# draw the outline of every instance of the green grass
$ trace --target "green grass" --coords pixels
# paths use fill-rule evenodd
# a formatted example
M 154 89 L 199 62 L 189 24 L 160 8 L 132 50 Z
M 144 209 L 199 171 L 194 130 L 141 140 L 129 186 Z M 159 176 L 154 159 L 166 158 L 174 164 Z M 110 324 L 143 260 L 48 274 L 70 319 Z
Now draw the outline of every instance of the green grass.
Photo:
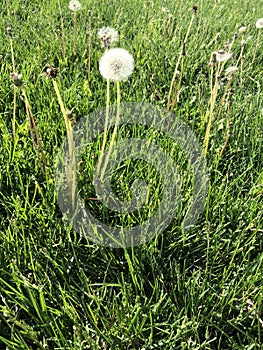
M 226 349 L 261 349 L 263 341 L 263 309 L 262 304 L 263 280 L 262 201 L 263 189 L 262 154 L 263 97 L 262 88 L 262 32 L 257 45 L 258 30 L 255 21 L 262 16 L 260 2 L 223 0 L 217 2 L 200 0 L 195 3 L 188 1 L 82 1 L 82 9 L 77 14 L 77 35 L 76 56 L 73 60 L 73 17 L 68 7 L 68 1 L 61 0 L 65 36 L 64 41 L 65 57 L 62 53 L 61 20 L 57 1 L 39 1 L 3 0 L 1 5 L 0 46 L 0 271 L 0 348 L 12 350 L 35 349 L 110 349 L 115 350 Z M 54 179 L 54 161 L 65 137 L 66 130 L 52 82 L 41 75 L 49 64 L 60 69 L 57 81 L 66 108 L 72 110 L 77 121 L 106 105 L 106 81 L 100 76 L 98 64 L 103 51 L 96 36 L 97 30 L 103 26 L 111 26 L 120 32 L 119 46 L 128 50 L 135 59 L 135 71 L 128 81 L 121 84 L 122 102 L 143 102 L 166 108 L 171 80 L 191 18 L 193 4 L 198 8 L 186 45 L 186 55 L 179 66 L 182 73 L 179 97 L 172 111 L 193 130 L 202 146 L 207 124 L 204 120 L 210 97 L 210 56 L 213 51 L 223 48 L 243 24 L 248 28 L 244 36 L 237 34 L 232 47 L 233 57 L 224 67 L 234 65 L 240 56 L 242 39 L 252 37 L 244 47 L 243 64 L 229 85 L 222 75 L 213 115 L 212 126 L 206 159 L 209 172 L 209 183 L 205 208 L 192 228 L 183 233 L 180 225 L 186 209 L 191 188 L 183 156 L 167 137 L 150 130 L 148 137 L 160 143 L 178 163 L 178 169 L 183 175 L 183 196 L 177 215 L 167 229 L 145 244 L 131 248 L 110 248 L 99 246 L 87 240 L 65 224 L 57 200 Z M 116 172 L 114 187 L 120 198 L 130 198 L 129 186 L 135 178 L 152 179 L 151 198 L 142 213 L 117 216 L 93 200 L 85 203 L 97 217 L 110 225 L 132 225 L 142 221 L 154 211 L 163 190 L 159 177 L 144 161 L 127 160 Z M 33 147 L 22 91 L 17 89 L 15 121 L 15 139 L 13 133 L 14 89 L 9 74 L 13 72 L 9 38 L 5 30 L 12 27 L 16 71 L 22 75 L 47 162 L 45 167 L 38 149 Z M 95 195 L 91 182 L 91 175 L 97 159 L 102 137 L 86 147 L 79 170 L 79 189 L 83 197 Z M 87 89 L 88 9 L 92 14 L 91 80 Z M 129 135 L 144 137 L 148 131 L 132 126 L 120 129 L 119 139 Z M 231 123 L 230 136 L 223 153 L 219 156 L 226 139 L 228 116 Z M 114 84 L 111 84 L 111 104 L 116 103 Z M 171 21 L 161 9 L 162 5 L 171 10 Z M 228 104 L 230 88 L 233 92 L 232 103 Z M 225 91 L 227 99 L 220 104 Z

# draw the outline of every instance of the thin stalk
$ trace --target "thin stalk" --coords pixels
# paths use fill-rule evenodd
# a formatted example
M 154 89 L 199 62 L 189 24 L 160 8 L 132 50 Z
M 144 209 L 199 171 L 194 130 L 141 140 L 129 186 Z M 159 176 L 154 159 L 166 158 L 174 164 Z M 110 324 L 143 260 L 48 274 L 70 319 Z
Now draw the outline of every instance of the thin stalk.
M 184 54 L 185 48 L 186 43 L 192 26 L 195 15 L 195 12 L 193 12 L 192 15 L 188 28 L 187 32 L 185 36 L 179 56 L 176 64 L 171 82 L 168 95 L 167 109 L 169 110 L 171 105 L 171 101 L 174 85 L 174 83 L 180 62 Z
M 219 109 L 216 119 L 218 120 L 222 112 L 223 105 L 225 101 L 225 99 L 227 92 L 232 80 L 232 78 L 230 78 L 227 83 L 222 97 L 219 104 Z
M 9 36 L 10 48 L 11 52 L 12 66 L 13 71 L 15 74 L 15 63 L 14 54 L 13 47 L 12 38 L 13 37 Z
M 45 167 L 47 167 L 47 163 L 46 159 L 40 139 L 37 128 L 32 111 L 25 89 L 23 89 L 23 95 L 25 103 L 26 111 L 28 118 L 30 131 L 33 144 L 33 145 L 36 150 L 36 144 L 38 145 L 42 158 Z M 44 171 L 41 165 L 41 169 L 44 174 L 46 173 Z
M 259 45 L 260 37 L 260 31 L 259 29 L 256 41 L 255 48 L 252 60 L 251 65 L 252 66 L 255 60 L 257 51 Z
M 120 82 L 118 81 L 116 82 L 117 88 L 117 108 L 116 119 L 114 128 L 112 136 L 110 142 L 109 148 L 101 174 L 101 181 L 103 181 L 103 179 L 111 154 L 113 146 L 116 136 L 119 123 L 120 115 Z
M 62 41 L 62 50 L 63 56 L 64 58 L 66 54 L 65 43 L 65 32 L 63 20 L 62 10 L 60 0 L 57 0 L 58 5 L 59 9 L 60 18 L 61 24 Z
M 104 127 L 104 131 L 102 145 L 99 158 L 98 161 L 96 173 L 96 177 L 98 178 L 100 170 L 103 157 L 107 139 L 107 132 L 109 116 L 109 112 L 110 96 L 110 81 L 111 80 L 107 79 L 107 85 L 106 104 L 106 111 Z
M 87 61 L 88 67 L 88 86 L 89 86 L 91 78 L 90 69 L 91 71 L 91 50 L 92 34 L 92 18 L 91 11 L 88 12 L 89 16 L 89 25 L 88 42 L 88 63 Z
M 210 101 L 209 118 L 206 130 L 203 147 L 203 152 L 204 156 L 206 156 L 208 148 L 209 141 L 211 128 L 212 122 L 213 113 L 215 105 L 217 95 L 219 86 L 218 81 L 218 74 L 220 65 L 218 68 L 215 79 L 215 83 L 212 91 Z M 206 117 L 208 113 L 208 109 L 206 115 Z
M 14 86 L 14 90 L 13 107 L 13 111 L 12 126 L 13 138 L 15 141 L 16 137 L 16 98 L 17 90 L 16 86 Z
M 13 107 L 13 114 L 12 123 L 13 137 L 15 141 L 16 131 L 16 95 L 17 89 L 15 85 L 14 86 L 14 90 Z M 11 53 L 12 65 L 13 73 L 15 73 L 15 61 L 13 47 L 12 37 L 12 33 L 10 33 L 9 36 L 9 40 Z M 8 7 L 8 3 L 6 3 L 7 5 Z
M 182 58 L 181 64 L 180 77 L 179 75 L 178 87 L 177 87 L 175 96 L 172 100 L 171 107 L 171 111 L 173 110 L 178 100 L 178 98 L 181 86 L 182 81 L 183 71 L 184 60 Z
M 74 208 L 75 203 L 76 175 L 75 168 L 76 170 L 75 162 L 74 143 L 72 125 L 70 120 L 67 115 L 66 111 L 57 83 L 55 79 L 52 79 L 54 89 L 56 93 L 59 105 L 60 105 L 61 111 L 63 115 L 66 127 L 69 151 L 69 170 L 67 174 L 68 176 L 68 180 L 69 188 L 72 194 L 72 206 L 74 210 Z
M 205 116 L 205 121 L 206 121 L 208 116 L 209 116 L 203 146 L 203 155 L 206 156 L 208 150 L 208 146 L 210 137 L 210 133 L 212 124 L 213 114 L 215 106 L 217 96 L 219 88 L 219 84 L 218 79 L 219 79 L 224 67 L 225 62 L 222 62 L 222 64 L 218 64 L 218 67 L 215 76 L 215 82 L 213 88 L 211 92 L 211 95 L 209 103 L 211 107 L 207 109 Z M 212 75 L 211 78 L 212 80 Z
M 8 0 L 4 1 L 6 2 L 6 7 L 8 18 L 10 15 L 9 2 Z
M 73 30 L 73 55 L 75 59 L 76 56 L 76 11 L 74 11 L 73 14 L 74 27 Z
M 219 155 L 219 159 L 221 158 L 226 148 L 230 138 L 231 133 L 230 135 L 231 122 L 230 118 L 231 106 L 231 100 L 229 100 L 228 107 L 227 124 L 227 129 L 225 142 L 221 150 Z
M 238 66 L 240 62 L 240 85 L 242 85 L 243 77 L 242 79 L 243 72 L 243 68 L 244 56 L 243 58 L 244 46 L 246 45 L 242 44 L 241 47 L 240 55 L 239 56 L 237 61 L 236 66 Z M 242 34 L 242 43 L 244 40 L 243 38 L 244 38 Z

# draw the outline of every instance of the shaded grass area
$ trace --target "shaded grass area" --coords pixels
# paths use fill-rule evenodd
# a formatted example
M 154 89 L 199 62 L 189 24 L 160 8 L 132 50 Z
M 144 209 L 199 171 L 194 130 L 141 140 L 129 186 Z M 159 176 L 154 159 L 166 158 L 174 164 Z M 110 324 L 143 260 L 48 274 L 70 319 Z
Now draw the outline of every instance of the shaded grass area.
M 65 134 L 63 121 L 51 82 L 42 75 L 48 63 L 59 68 L 58 82 L 66 107 L 73 110 L 76 120 L 104 106 L 106 85 L 99 73 L 98 64 L 102 51 L 96 36 L 98 28 L 109 25 L 120 32 L 120 45 L 130 51 L 135 59 L 135 70 L 128 82 L 122 84 L 122 100 L 126 102 L 148 102 L 161 107 L 166 107 L 169 88 L 180 49 L 192 15 L 192 2 L 116 2 L 96 1 L 83 3 L 83 9 L 77 13 L 77 55 L 72 60 L 73 17 L 66 0 L 61 2 L 65 32 L 63 40 L 58 2 L 48 1 L 44 3 L 14 0 L 7 0 L 3 2 L 0 42 L 1 83 L 0 88 L 0 310 L 0 345 L 4 349 L 154 349 L 260 349 L 263 335 L 262 318 L 262 153 L 262 42 L 256 45 L 258 34 L 255 23 L 259 16 L 260 4 L 241 1 L 197 2 L 198 8 L 186 47 L 186 55 L 183 62 L 181 88 L 173 112 L 191 127 L 202 145 L 206 128 L 204 118 L 210 98 L 210 57 L 212 51 L 224 48 L 243 24 L 247 27 L 247 32 L 236 36 L 232 47 L 233 57 L 227 66 L 236 64 L 241 51 L 241 41 L 253 36 L 244 47 L 243 67 L 231 81 L 229 88 L 233 90 L 230 114 L 231 125 L 229 141 L 223 155 L 218 157 L 225 141 L 228 110 L 227 98 L 221 103 L 227 82 L 223 75 L 217 98 L 207 156 L 210 179 L 205 209 L 190 230 L 183 232 L 180 225 L 184 207 L 179 208 L 178 215 L 165 231 L 146 244 L 134 248 L 116 249 L 97 246 L 65 225 L 57 201 L 54 180 L 54 160 Z M 32 144 L 25 107 L 20 89 L 16 93 L 16 138 L 12 136 L 12 123 L 14 104 L 14 89 L 9 76 L 12 70 L 9 40 L 5 30 L 12 26 L 16 71 L 22 74 L 47 161 L 46 175 L 41 172 L 41 159 Z M 144 162 L 130 162 L 119 174 L 120 182 L 115 184 L 118 194 L 124 197 L 131 179 L 147 174 Z M 100 145 L 99 141 L 91 145 L 95 157 L 85 159 L 80 177 L 85 185 L 83 195 L 93 195 L 91 183 L 86 181 L 93 169 Z M 92 14 L 91 82 L 87 85 L 87 67 L 88 9 Z M 89 200 L 87 205 L 101 217 L 100 206 Z M 132 223 L 132 218 L 114 218 L 118 222 Z M 171 19 L 162 9 L 162 5 L 171 10 Z M 112 103 L 116 102 L 114 88 L 112 83 Z

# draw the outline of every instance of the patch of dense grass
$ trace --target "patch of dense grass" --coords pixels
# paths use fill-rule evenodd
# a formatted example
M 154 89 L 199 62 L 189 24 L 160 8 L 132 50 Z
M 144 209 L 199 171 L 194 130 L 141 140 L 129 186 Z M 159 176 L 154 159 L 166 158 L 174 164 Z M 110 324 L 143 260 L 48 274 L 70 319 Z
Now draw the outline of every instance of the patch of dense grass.
M 148 349 L 260 349 L 263 337 L 262 280 L 262 186 L 262 127 L 263 123 L 262 86 L 262 41 L 255 22 L 261 15 L 259 2 L 223 0 L 217 2 L 161 1 L 85 1 L 77 15 L 76 57 L 73 57 L 73 17 L 66 1 L 35 1 L 3 0 L 0 30 L 0 131 L 0 349 Z M 211 52 L 225 48 L 232 42 L 233 56 L 224 67 L 238 64 L 238 71 L 229 83 L 223 72 L 220 77 L 206 158 L 209 172 L 209 183 L 205 208 L 192 228 L 184 232 L 180 226 L 187 205 L 189 187 L 185 161 L 171 141 L 152 131 L 148 136 L 165 147 L 178 163 L 178 169 L 183 175 L 183 196 L 177 215 L 164 232 L 143 245 L 125 249 L 105 248 L 87 240 L 65 224 L 58 206 L 54 180 L 54 160 L 65 137 L 65 125 L 51 81 L 42 75 L 49 63 L 59 69 L 57 81 L 66 108 L 72 109 L 76 121 L 105 106 L 106 84 L 99 72 L 98 64 L 103 51 L 96 35 L 98 29 L 104 26 L 114 27 L 120 34 L 119 45 L 129 51 L 135 59 L 135 70 L 129 80 L 121 85 L 122 100 L 126 102 L 143 102 L 166 108 L 172 77 L 192 15 L 192 5 L 198 6 L 179 68 L 181 75 L 176 77 L 173 105 L 173 112 L 193 130 L 202 146 L 207 126 L 205 118 L 211 94 Z M 145 161 L 126 160 L 116 172 L 112 183 L 120 199 L 130 198 L 130 184 L 137 178 L 152 179 L 151 197 L 142 214 L 119 216 L 102 208 L 99 202 L 86 200 L 86 204 L 95 215 L 109 224 L 135 225 L 150 214 L 162 195 L 163 187 L 151 166 L 147 168 Z M 15 91 L 10 75 L 13 71 L 8 27 L 11 27 L 16 72 L 21 73 L 46 159 L 45 167 L 38 146 L 34 147 L 31 139 L 25 102 L 21 88 Z M 101 143 L 100 138 L 86 148 L 79 171 L 79 188 L 84 198 L 95 196 L 91 178 Z M 90 83 L 87 85 L 88 65 L 89 9 L 92 16 Z M 133 133 L 144 138 L 148 130 L 120 127 L 119 139 Z M 111 104 L 115 103 L 115 89 L 112 83 Z M 62 10 L 64 33 L 62 32 L 59 2 Z M 237 31 L 243 24 L 247 29 L 243 35 Z M 230 136 L 220 156 L 228 132 Z M 162 7 L 170 9 L 171 17 Z M 242 48 L 242 39 L 248 42 Z

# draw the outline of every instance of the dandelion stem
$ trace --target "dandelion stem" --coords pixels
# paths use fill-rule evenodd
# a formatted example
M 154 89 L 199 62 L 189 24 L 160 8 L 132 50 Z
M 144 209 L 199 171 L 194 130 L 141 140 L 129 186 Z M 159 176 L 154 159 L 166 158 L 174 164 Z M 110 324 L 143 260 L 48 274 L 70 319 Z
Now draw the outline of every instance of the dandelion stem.
M 74 10 L 73 15 L 74 26 L 73 33 L 73 55 L 75 59 L 76 56 L 76 13 Z
M 112 136 L 110 142 L 109 148 L 101 174 L 101 181 L 102 181 L 108 164 L 111 154 L 113 146 L 116 136 L 119 123 L 120 115 L 120 82 L 118 81 L 116 81 L 117 89 L 117 108 L 116 119 L 114 128 Z
M 243 56 L 244 46 L 242 43 L 240 54 L 237 61 L 236 65 L 237 67 L 240 61 L 240 85 L 242 85 L 242 83 L 243 77 L 242 79 L 243 71 L 243 66 L 244 58 Z M 242 42 L 244 41 L 243 36 L 242 34 Z
M 259 44 L 260 35 L 260 31 L 258 31 L 258 33 L 256 41 L 255 48 L 252 61 L 251 63 L 251 67 L 253 65 L 255 60 L 257 51 Z
M 75 200 L 75 195 L 76 173 L 75 168 L 76 170 L 75 160 L 74 145 L 73 132 L 71 122 L 67 115 L 66 111 L 57 83 L 55 79 L 52 79 L 53 84 L 61 110 L 61 111 L 63 115 L 66 127 L 69 151 L 69 166 L 68 168 L 69 170 L 67 174 L 68 175 L 68 179 L 69 189 L 72 195 L 72 207 L 74 210 Z
M 63 19 L 62 10 L 60 0 L 57 0 L 58 5 L 59 9 L 60 18 L 61 24 L 62 40 L 62 50 L 63 56 L 64 58 L 66 54 L 65 45 L 65 33 Z
M 183 72 L 184 59 L 182 58 L 181 62 L 180 73 L 178 84 L 178 86 L 176 90 L 176 93 L 172 100 L 171 107 L 171 111 L 172 111 L 176 104 L 178 100 L 179 95 L 181 87 Z
M 107 139 L 107 133 L 109 114 L 110 95 L 110 81 L 111 80 L 107 79 L 107 88 L 106 107 L 106 111 L 104 127 L 104 131 L 102 145 L 99 158 L 98 161 L 96 175 L 96 177 L 98 177 L 104 153 L 106 143 Z
M 218 112 L 216 119 L 219 119 L 220 116 L 222 111 L 223 105 L 225 101 L 225 99 L 227 92 L 232 80 L 232 76 L 228 81 L 225 88 L 223 95 L 221 98 L 219 105 Z
M 36 149 L 36 143 L 37 142 L 42 158 L 45 167 L 47 167 L 47 164 L 43 149 L 38 132 L 37 128 L 32 111 L 25 89 L 23 89 L 23 95 L 25 103 L 26 111 L 28 117 L 30 130 L 32 140 L 34 148 Z M 40 164 L 43 174 L 45 174 L 41 164 Z M 35 138 L 36 140 L 36 141 L 35 143 Z
M 92 34 L 92 18 L 91 11 L 89 11 L 89 25 L 88 42 L 88 63 L 87 61 L 88 65 L 88 84 L 90 83 L 91 75 L 90 76 L 91 62 L 91 50 Z
M 6 3 L 7 15 L 10 16 L 9 2 L 8 0 L 5 1 Z
M 13 72 L 15 72 L 15 61 L 14 56 L 13 45 L 12 38 L 13 37 L 9 36 L 10 48 L 11 52 L 12 66 Z
M 203 152 L 204 156 L 206 156 L 208 148 L 209 141 L 211 128 L 212 122 L 213 113 L 215 105 L 217 95 L 219 86 L 218 81 L 218 74 L 220 70 L 220 66 L 218 66 L 218 69 L 215 78 L 215 83 L 211 94 L 210 103 L 210 108 L 211 109 L 207 110 L 206 117 L 205 117 L 206 119 L 209 112 L 209 118 L 206 130 L 203 147 Z
M 228 104 L 228 108 L 227 123 L 227 130 L 225 142 L 220 152 L 219 159 L 221 158 L 226 148 L 230 138 L 230 133 L 231 123 L 230 119 L 231 103 L 231 99 L 230 99 Z
M 16 86 L 14 86 L 14 90 L 13 107 L 13 113 L 12 124 L 13 138 L 15 141 L 16 137 L 16 98 L 17 90 Z
M 209 115 L 209 119 L 208 121 L 204 140 L 203 147 L 203 155 L 206 156 L 208 149 L 210 134 L 212 123 L 214 109 L 218 92 L 219 87 L 219 83 L 218 79 L 220 79 L 220 76 L 224 67 L 225 62 L 220 63 L 222 64 L 218 64 L 218 67 L 215 76 L 215 82 L 212 90 L 211 91 L 211 96 L 209 102 L 210 107 L 207 109 L 204 120 L 206 122 Z M 211 76 L 211 83 L 212 81 L 212 74 Z
M 176 64 L 171 82 L 168 95 L 167 109 L 170 110 L 171 106 L 171 100 L 174 87 L 174 84 L 180 62 L 183 56 L 185 51 L 185 47 L 193 22 L 195 16 L 195 12 L 193 12 L 192 15 L 188 28 L 187 32 L 184 39 L 180 53 Z

